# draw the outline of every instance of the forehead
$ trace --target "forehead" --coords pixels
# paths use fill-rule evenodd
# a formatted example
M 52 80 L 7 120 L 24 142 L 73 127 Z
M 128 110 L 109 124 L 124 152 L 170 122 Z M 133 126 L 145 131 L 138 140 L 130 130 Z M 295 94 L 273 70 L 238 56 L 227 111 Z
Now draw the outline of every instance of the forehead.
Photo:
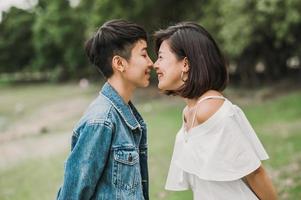
M 158 54 L 159 53 L 171 52 L 171 50 L 168 40 L 164 40 L 161 44 L 159 50 Z
M 138 40 L 134 45 L 133 49 L 131 50 L 136 51 L 142 51 L 147 49 L 147 42 L 145 40 L 141 39 L 142 40 Z

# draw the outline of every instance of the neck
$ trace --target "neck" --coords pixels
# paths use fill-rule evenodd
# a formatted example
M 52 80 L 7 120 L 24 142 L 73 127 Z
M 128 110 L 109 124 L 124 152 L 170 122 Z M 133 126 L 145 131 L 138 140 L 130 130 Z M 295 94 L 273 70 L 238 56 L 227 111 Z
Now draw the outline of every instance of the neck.
M 221 96 L 223 95 L 219 92 L 215 90 L 209 90 L 207 91 L 199 97 L 195 99 L 191 99 L 185 98 L 185 101 L 188 107 L 189 108 L 193 108 L 201 98 L 208 96 Z
M 113 76 L 112 77 L 108 79 L 108 83 L 113 87 L 122 98 L 126 104 L 128 104 L 133 95 L 134 91 L 136 88 L 131 85 L 127 83 L 125 83 L 123 79 L 117 78 Z
M 199 99 L 191 99 L 185 98 L 185 101 L 188 107 L 189 108 L 193 108 L 196 104 L 198 100 Z

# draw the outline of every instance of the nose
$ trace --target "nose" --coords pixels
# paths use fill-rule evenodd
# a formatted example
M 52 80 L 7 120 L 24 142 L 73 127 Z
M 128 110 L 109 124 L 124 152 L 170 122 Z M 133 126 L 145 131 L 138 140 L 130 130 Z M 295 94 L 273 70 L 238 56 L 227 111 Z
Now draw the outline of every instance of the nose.
M 149 65 L 153 66 L 154 63 L 153 62 L 150 57 L 149 60 Z

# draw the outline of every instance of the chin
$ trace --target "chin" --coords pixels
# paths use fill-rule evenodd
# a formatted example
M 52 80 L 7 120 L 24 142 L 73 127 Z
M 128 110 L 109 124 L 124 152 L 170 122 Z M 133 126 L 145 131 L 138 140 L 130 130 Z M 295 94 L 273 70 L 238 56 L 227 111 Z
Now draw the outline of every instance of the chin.
M 163 90 L 167 90 L 165 86 L 163 86 L 165 85 L 159 82 L 158 85 L 158 89 Z
M 143 83 L 142 82 L 141 87 L 148 87 L 150 85 L 150 81 L 148 81 Z

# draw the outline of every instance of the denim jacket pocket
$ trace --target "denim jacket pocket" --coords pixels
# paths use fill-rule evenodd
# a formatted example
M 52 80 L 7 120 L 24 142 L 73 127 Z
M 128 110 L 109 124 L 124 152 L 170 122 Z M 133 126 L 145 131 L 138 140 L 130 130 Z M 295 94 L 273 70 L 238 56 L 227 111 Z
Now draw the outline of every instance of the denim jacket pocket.
M 114 150 L 114 156 L 113 177 L 113 182 L 116 186 L 117 188 L 127 190 L 134 190 L 138 185 L 141 181 L 141 177 L 139 177 L 139 154 L 137 149 L 133 147 L 134 148 L 126 148 L 118 149 Z

